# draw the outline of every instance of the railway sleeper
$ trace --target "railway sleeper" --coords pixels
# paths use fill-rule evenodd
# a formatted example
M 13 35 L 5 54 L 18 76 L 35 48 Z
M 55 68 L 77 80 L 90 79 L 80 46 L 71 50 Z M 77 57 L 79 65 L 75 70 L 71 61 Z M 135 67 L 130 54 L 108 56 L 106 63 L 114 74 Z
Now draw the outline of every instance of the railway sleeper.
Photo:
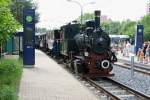
M 98 85 L 105 87 L 109 87 L 114 85 L 111 83 L 101 83 Z
M 117 90 L 120 88 L 117 86 L 104 86 L 103 88 L 110 91 L 111 90 L 115 90 L 113 89 Z
M 128 93 L 124 90 L 111 90 L 110 92 L 115 95 L 118 95 L 124 94 Z
M 108 96 L 106 95 L 101 94 L 100 99 L 103 100 L 108 100 Z
M 118 97 L 122 100 L 137 100 L 139 99 L 135 98 L 135 95 L 131 94 L 126 94 L 122 95 L 117 95 L 117 97 Z

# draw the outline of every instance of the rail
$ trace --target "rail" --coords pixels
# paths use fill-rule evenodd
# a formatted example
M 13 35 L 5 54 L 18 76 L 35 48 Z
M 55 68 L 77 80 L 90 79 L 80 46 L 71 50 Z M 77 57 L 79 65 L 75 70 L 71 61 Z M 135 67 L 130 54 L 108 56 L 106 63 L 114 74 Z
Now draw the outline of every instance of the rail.
M 147 75 L 149 75 L 150 77 L 150 70 L 146 70 L 148 69 L 143 67 L 142 68 L 140 67 L 134 66 L 134 70 L 137 72 Z M 128 65 L 130 64 L 127 64 L 118 62 L 114 64 L 114 65 L 127 69 L 131 70 L 130 69 L 132 68 Z
M 139 100 L 140 97 L 140 100 L 145 100 L 150 100 L 150 96 L 146 95 L 131 88 L 126 86 L 126 85 L 120 83 L 109 78 L 105 78 L 104 81 L 101 77 L 99 80 L 100 81 L 96 81 L 89 78 L 85 77 L 85 80 L 88 82 L 93 86 L 101 91 L 103 91 L 108 97 L 112 97 L 109 99 L 113 100 L 111 99 L 116 100 L 120 100 L 124 99 L 128 100 L 130 98 L 131 100 L 136 99 L 138 99 Z

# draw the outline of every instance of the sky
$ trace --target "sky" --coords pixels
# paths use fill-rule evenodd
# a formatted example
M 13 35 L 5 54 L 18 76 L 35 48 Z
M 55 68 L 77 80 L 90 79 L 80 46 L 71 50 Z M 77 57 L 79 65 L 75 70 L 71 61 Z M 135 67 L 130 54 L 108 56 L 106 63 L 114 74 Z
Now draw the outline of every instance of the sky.
M 105 15 L 109 18 L 115 21 L 122 21 L 128 19 L 134 20 L 134 21 L 138 20 L 147 13 L 146 12 L 147 7 L 146 7 L 148 0 L 73 0 L 71 1 L 76 1 L 80 3 L 82 5 L 83 9 L 83 13 L 88 13 L 86 12 L 93 13 L 95 9 L 96 10 L 101 10 L 101 14 L 104 15 Z M 38 11 L 40 14 L 40 22 L 36 25 L 39 27 L 44 27 L 50 29 L 59 28 L 59 27 L 72 21 L 73 20 L 77 19 L 81 14 L 81 7 L 77 4 L 74 2 L 69 1 L 65 0 L 34 0 L 38 5 Z

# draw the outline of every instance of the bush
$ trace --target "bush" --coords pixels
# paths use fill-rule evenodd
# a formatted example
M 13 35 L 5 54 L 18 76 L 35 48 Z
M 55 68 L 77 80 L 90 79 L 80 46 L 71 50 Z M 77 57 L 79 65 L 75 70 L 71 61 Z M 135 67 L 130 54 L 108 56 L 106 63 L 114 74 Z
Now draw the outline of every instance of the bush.
M 3 85 L 2 87 L 1 85 L 0 92 L 0 100 L 17 100 L 17 96 L 15 90 L 11 87 L 7 85 Z
M 17 92 L 19 85 L 21 77 L 22 71 L 22 64 L 20 60 L 4 59 L 2 60 L 0 60 L 0 100 L 17 100 Z
M 15 64 L 13 60 L 2 60 L 0 63 L 0 74 L 8 74 L 16 71 L 16 70 L 18 66 L 16 66 L 16 62 Z

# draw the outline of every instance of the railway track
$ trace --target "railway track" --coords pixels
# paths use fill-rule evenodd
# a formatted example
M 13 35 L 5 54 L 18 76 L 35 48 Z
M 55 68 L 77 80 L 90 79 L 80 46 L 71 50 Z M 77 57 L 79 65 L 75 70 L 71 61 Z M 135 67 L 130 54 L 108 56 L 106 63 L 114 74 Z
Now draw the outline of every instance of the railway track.
M 89 84 L 93 86 L 97 89 L 103 93 L 104 93 L 103 98 L 103 100 L 150 100 L 150 96 L 145 95 L 128 87 L 124 85 L 109 78 L 100 78 L 96 80 L 93 80 L 89 78 L 85 78 L 85 79 Z
M 134 62 L 134 67 L 145 70 L 150 71 L 150 66 L 145 64 L 145 65 L 140 63 Z M 127 65 L 131 65 L 131 61 L 130 61 L 119 59 L 118 61 Z
M 141 67 L 136 65 L 134 65 L 134 70 L 137 72 L 141 72 L 139 73 L 145 74 L 150 76 L 150 69 L 145 67 Z M 131 64 L 129 62 L 119 61 L 118 63 L 117 61 L 114 65 L 124 68 L 129 69 L 130 71 L 131 67 Z M 150 67 L 150 66 L 149 65 L 149 67 Z

